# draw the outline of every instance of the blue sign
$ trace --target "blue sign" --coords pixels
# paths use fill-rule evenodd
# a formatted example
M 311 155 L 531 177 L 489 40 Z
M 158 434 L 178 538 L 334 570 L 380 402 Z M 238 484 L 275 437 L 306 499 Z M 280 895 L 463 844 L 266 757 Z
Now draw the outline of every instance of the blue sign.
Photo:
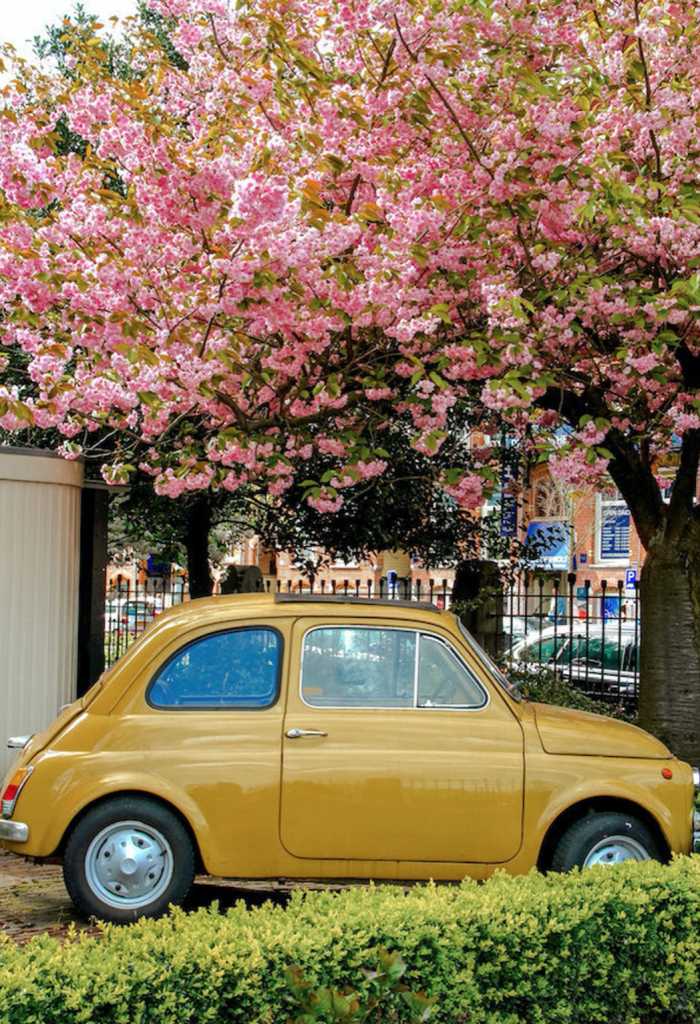
M 637 580 L 637 571 L 633 569 L 627 569 L 625 575 L 625 589 L 635 589 Z
M 565 571 L 569 569 L 570 561 L 570 528 L 567 522 L 560 521 L 532 521 L 528 527 L 525 540 L 527 561 L 532 565 L 540 566 L 552 570 Z
M 601 528 L 600 553 L 601 559 L 616 560 L 621 560 L 629 558 L 630 515 L 628 510 L 621 510 L 614 513 L 605 512 Z
M 513 537 L 517 536 L 518 516 L 518 500 L 512 486 L 518 475 L 518 466 L 502 464 L 501 471 L 501 502 L 500 533 L 501 537 Z
M 620 600 L 618 596 L 610 597 L 601 598 L 601 612 L 603 619 L 620 618 Z

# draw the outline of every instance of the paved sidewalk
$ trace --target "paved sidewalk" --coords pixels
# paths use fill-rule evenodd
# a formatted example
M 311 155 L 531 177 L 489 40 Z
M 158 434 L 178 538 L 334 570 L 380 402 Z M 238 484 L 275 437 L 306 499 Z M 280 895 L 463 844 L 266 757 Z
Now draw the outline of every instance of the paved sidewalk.
M 0 849 L 0 926 L 3 932 L 15 940 L 23 944 L 36 935 L 47 934 L 60 938 L 66 937 L 71 922 L 78 930 L 93 934 L 99 934 L 99 929 L 78 918 L 64 888 L 60 865 L 36 865 Z
M 64 888 L 61 866 L 57 865 L 37 865 L 0 849 L 0 930 L 19 943 L 24 944 L 36 935 L 48 935 L 64 940 L 72 926 L 80 933 L 98 937 L 102 932 L 96 923 L 86 921 L 78 915 Z M 292 888 L 340 888 L 344 887 L 311 882 L 286 885 L 266 880 L 243 882 L 202 876 L 197 878 L 191 894 L 183 909 L 190 910 L 209 906 L 217 900 L 222 912 L 242 899 L 251 907 L 270 901 L 285 904 Z

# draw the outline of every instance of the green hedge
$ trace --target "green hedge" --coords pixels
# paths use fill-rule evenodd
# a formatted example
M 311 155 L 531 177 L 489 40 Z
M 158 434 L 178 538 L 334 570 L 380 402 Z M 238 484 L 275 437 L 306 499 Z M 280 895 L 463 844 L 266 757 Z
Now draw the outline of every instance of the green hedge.
M 687 1024 L 700 1018 L 700 857 L 678 858 L 670 865 L 632 863 L 571 874 L 513 878 L 501 873 L 482 885 L 469 881 L 453 886 L 383 887 L 295 895 L 287 907 L 268 905 L 250 910 L 241 903 L 223 916 L 214 908 L 120 928 L 108 926 L 102 939 L 73 936 L 65 945 L 43 936 L 20 948 L 7 938 L 0 942 L 0 1024 L 182 1024 L 214 1021 L 218 1024 L 282 1023 L 295 1014 L 285 1000 L 287 966 L 296 964 L 316 986 L 363 986 L 362 969 L 375 967 L 380 946 L 400 955 L 408 966 L 402 981 L 437 998 L 430 1020 L 444 1024 L 514 1024 L 576 1022 Z

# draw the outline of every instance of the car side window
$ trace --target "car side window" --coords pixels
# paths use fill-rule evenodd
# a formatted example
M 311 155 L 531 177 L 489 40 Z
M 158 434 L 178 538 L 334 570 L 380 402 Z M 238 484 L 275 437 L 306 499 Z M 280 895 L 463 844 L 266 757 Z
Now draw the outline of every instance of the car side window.
M 638 671 L 638 646 L 635 642 L 631 641 L 625 644 L 622 657 L 622 669 L 626 671 Z
M 325 627 L 309 630 L 304 639 L 302 670 L 302 696 L 306 702 L 315 706 L 366 707 L 412 707 L 415 687 L 415 667 L 416 633 L 410 630 L 351 627 Z
M 479 707 L 486 703 L 486 695 L 482 686 L 468 670 L 449 645 L 437 637 L 421 635 L 420 640 L 417 702 L 419 707 L 451 706 L 468 707 Z
M 231 630 L 212 634 L 197 640 L 183 648 L 162 667 L 149 686 L 147 697 L 148 703 L 157 708 L 262 708 L 270 706 L 277 699 L 281 640 L 275 630 L 257 627 Z
M 581 660 L 587 663 L 589 667 L 598 669 L 601 667 L 603 651 L 602 642 L 600 637 L 590 637 L 583 636 L 573 638 L 572 647 L 572 656 L 566 661 L 577 661 Z
M 545 663 L 554 657 L 556 653 L 560 651 L 567 637 L 562 636 L 556 638 L 556 645 L 554 637 L 542 639 L 538 638 L 525 648 L 520 655 L 521 660 L 527 662 L 539 663 L 540 662 Z
M 488 700 L 487 693 L 448 644 L 437 637 L 411 630 L 373 627 L 342 627 L 313 628 L 304 637 L 302 660 L 301 691 L 304 702 L 315 707 L 396 708 L 433 707 L 482 707 Z

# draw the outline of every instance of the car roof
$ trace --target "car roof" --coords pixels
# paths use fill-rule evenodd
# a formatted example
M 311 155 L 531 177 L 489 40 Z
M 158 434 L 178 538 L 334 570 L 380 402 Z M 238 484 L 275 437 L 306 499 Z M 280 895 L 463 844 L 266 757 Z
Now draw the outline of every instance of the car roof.
M 218 595 L 190 600 L 165 609 L 156 619 L 159 624 L 194 622 L 202 623 L 222 621 L 228 616 L 265 615 L 276 616 L 298 612 L 306 616 L 336 618 L 353 609 L 352 614 L 377 613 L 385 615 L 393 613 L 405 617 L 408 611 L 424 619 L 435 616 L 453 618 L 453 614 L 427 602 L 384 599 L 363 598 L 352 595 L 342 595 L 259 593 Z
M 276 604 L 297 603 L 345 604 L 418 609 L 436 612 L 441 612 L 440 608 L 432 602 L 428 602 L 386 598 L 366 598 L 354 595 L 334 594 L 300 594 L 276 592 L 274 598 Z

